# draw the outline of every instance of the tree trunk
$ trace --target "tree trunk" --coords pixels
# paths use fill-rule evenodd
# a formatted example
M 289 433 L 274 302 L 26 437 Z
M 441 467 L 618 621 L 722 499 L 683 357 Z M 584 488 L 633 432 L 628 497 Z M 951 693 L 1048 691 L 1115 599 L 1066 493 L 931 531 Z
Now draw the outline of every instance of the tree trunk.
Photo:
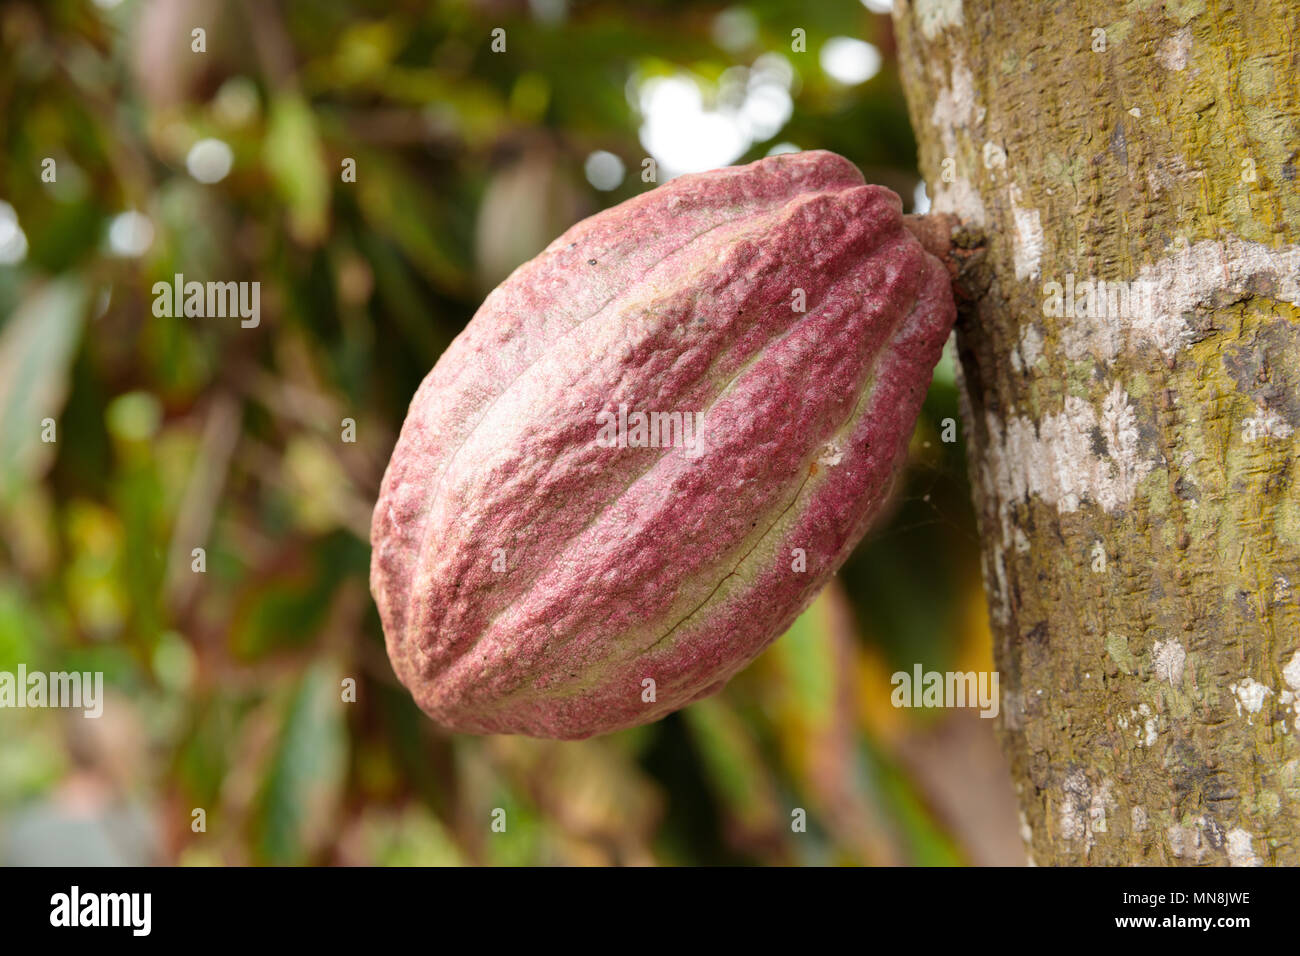
M 963 373 L 964 418 L 1003 699 L 1000 727 L 1020 798 L 1030 857 L 1039 864 L 1300 864 L 1300 349 L 1300 200 L 1296 195 L 1300 14 L 1294 0 L 1040 3 L 1035 0 L 897 0 L 895 18 L 905 85 L 934 210 L 954 213 L 988 240 L 956 335 Z

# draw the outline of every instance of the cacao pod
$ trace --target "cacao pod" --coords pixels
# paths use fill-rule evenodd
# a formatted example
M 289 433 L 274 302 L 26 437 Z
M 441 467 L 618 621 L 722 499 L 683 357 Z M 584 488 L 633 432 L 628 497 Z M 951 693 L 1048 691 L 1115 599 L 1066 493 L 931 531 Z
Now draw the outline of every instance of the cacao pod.
M 647 722 L 714 692 L 786 629 L 842 563 L 885 501 L 955 313 L 948 273 L 905 229 L 897 195 L 868 184 L 846 159 L 817 150 L 679 178 L 578 223 L 496 288 L 418 388 L 386 472 L 372 523 L 372 585 L 395 672 L 429 716 L 454 731 L 579 738 Z M 703 424 L 692 445 L 671 414 Z M 671 442 L 642 427 L 654 414 Z

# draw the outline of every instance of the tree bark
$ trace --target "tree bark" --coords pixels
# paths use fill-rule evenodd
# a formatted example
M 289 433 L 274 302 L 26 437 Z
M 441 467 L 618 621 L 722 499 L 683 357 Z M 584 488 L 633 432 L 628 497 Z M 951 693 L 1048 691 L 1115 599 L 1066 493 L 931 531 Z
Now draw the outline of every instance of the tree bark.
M 1003 701 L 999 729 L 1013 769 L 1030 857 L 1039 864 L 1300 864 L 1300 351 L 1300 203 L 1296 189 L 1300 68 L 1300 10 L 1292 0 L 1038 3 L 1033 0 L 897 0 L 895 16 L 905 88 L 935 211 L 950 212 L 987 241 L 956 334 L 963 375 L 963 413 Z M 1089 301 L 1087 282 L 1108 284 Z

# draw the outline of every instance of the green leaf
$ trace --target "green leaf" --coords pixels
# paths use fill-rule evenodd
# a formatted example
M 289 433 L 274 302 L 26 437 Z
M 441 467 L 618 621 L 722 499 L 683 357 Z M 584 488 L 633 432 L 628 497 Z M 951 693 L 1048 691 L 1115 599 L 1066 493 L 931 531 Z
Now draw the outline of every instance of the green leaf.
M 316 245 L 326 236 L 328 220 L 329 186 L 325 158 L 311 108 L 300 96 L 282 95 L 274 101 L 271 107 L 263 159 L 277 187 L 289 206 L 290 231 L 302 243 Z
M 0 331 L 0 501 L 10 503 L 22 482 L 38 476 L 52 460 L 57 444 L 42 441 L 43 419 L 57 417 L 67 396 L 69 370 L 75 353 L 87 300 L 86 290 L 80 281 L 66 277 L 49 283 L 25 300 Z
M 347 763 L 347 744 L 340 687 L 337 670 L 327 662 L 314 664 L 300 680 L 288 704 L 275 753 L 268 770 L 261 801 L 259 850 L 266 862 L 278 865 L 302 864 L 331 837 Z
M 699 749 L 710 784 L 723 807 L 732 828 L 731 838 L 734 843 L 769 845 L 784 829 L 785 816 L 768 764 L 750 728 L 722 698 L 710 697 L 695 703 L 682 712 Z
M 46 641 L 44 623 L 35 607 L 31 606 L 21 592 L 6 581 L 0 579 L 0 671 L 14 672 L 20 662 L 34 668 L 37 650 L 43 652 Z

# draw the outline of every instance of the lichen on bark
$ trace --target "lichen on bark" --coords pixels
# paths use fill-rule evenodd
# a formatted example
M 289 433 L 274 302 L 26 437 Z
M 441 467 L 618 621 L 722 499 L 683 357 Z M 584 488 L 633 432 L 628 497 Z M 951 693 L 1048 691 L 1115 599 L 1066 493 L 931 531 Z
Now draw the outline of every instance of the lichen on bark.
M 1295 187 L 1300 106 L 1300 9 L 1287 2 L 1074 3 L 898 1 L 895 16 L 906 90 L 934 207 L 985 231 L 988 249 L 971 283 L 975 298 L 958 322 L 965 421 L 1003 700 L 1001 729 L 1021 801 L 1031 859 L 1040 864 L 1300 864 L 1300 496 L 1296 484 L 1300 434 L 1300 204 Z M 1051 306 L 1054 286 L 1096 281 L 1152 284 L 1150 307 L 1090 319 Z

